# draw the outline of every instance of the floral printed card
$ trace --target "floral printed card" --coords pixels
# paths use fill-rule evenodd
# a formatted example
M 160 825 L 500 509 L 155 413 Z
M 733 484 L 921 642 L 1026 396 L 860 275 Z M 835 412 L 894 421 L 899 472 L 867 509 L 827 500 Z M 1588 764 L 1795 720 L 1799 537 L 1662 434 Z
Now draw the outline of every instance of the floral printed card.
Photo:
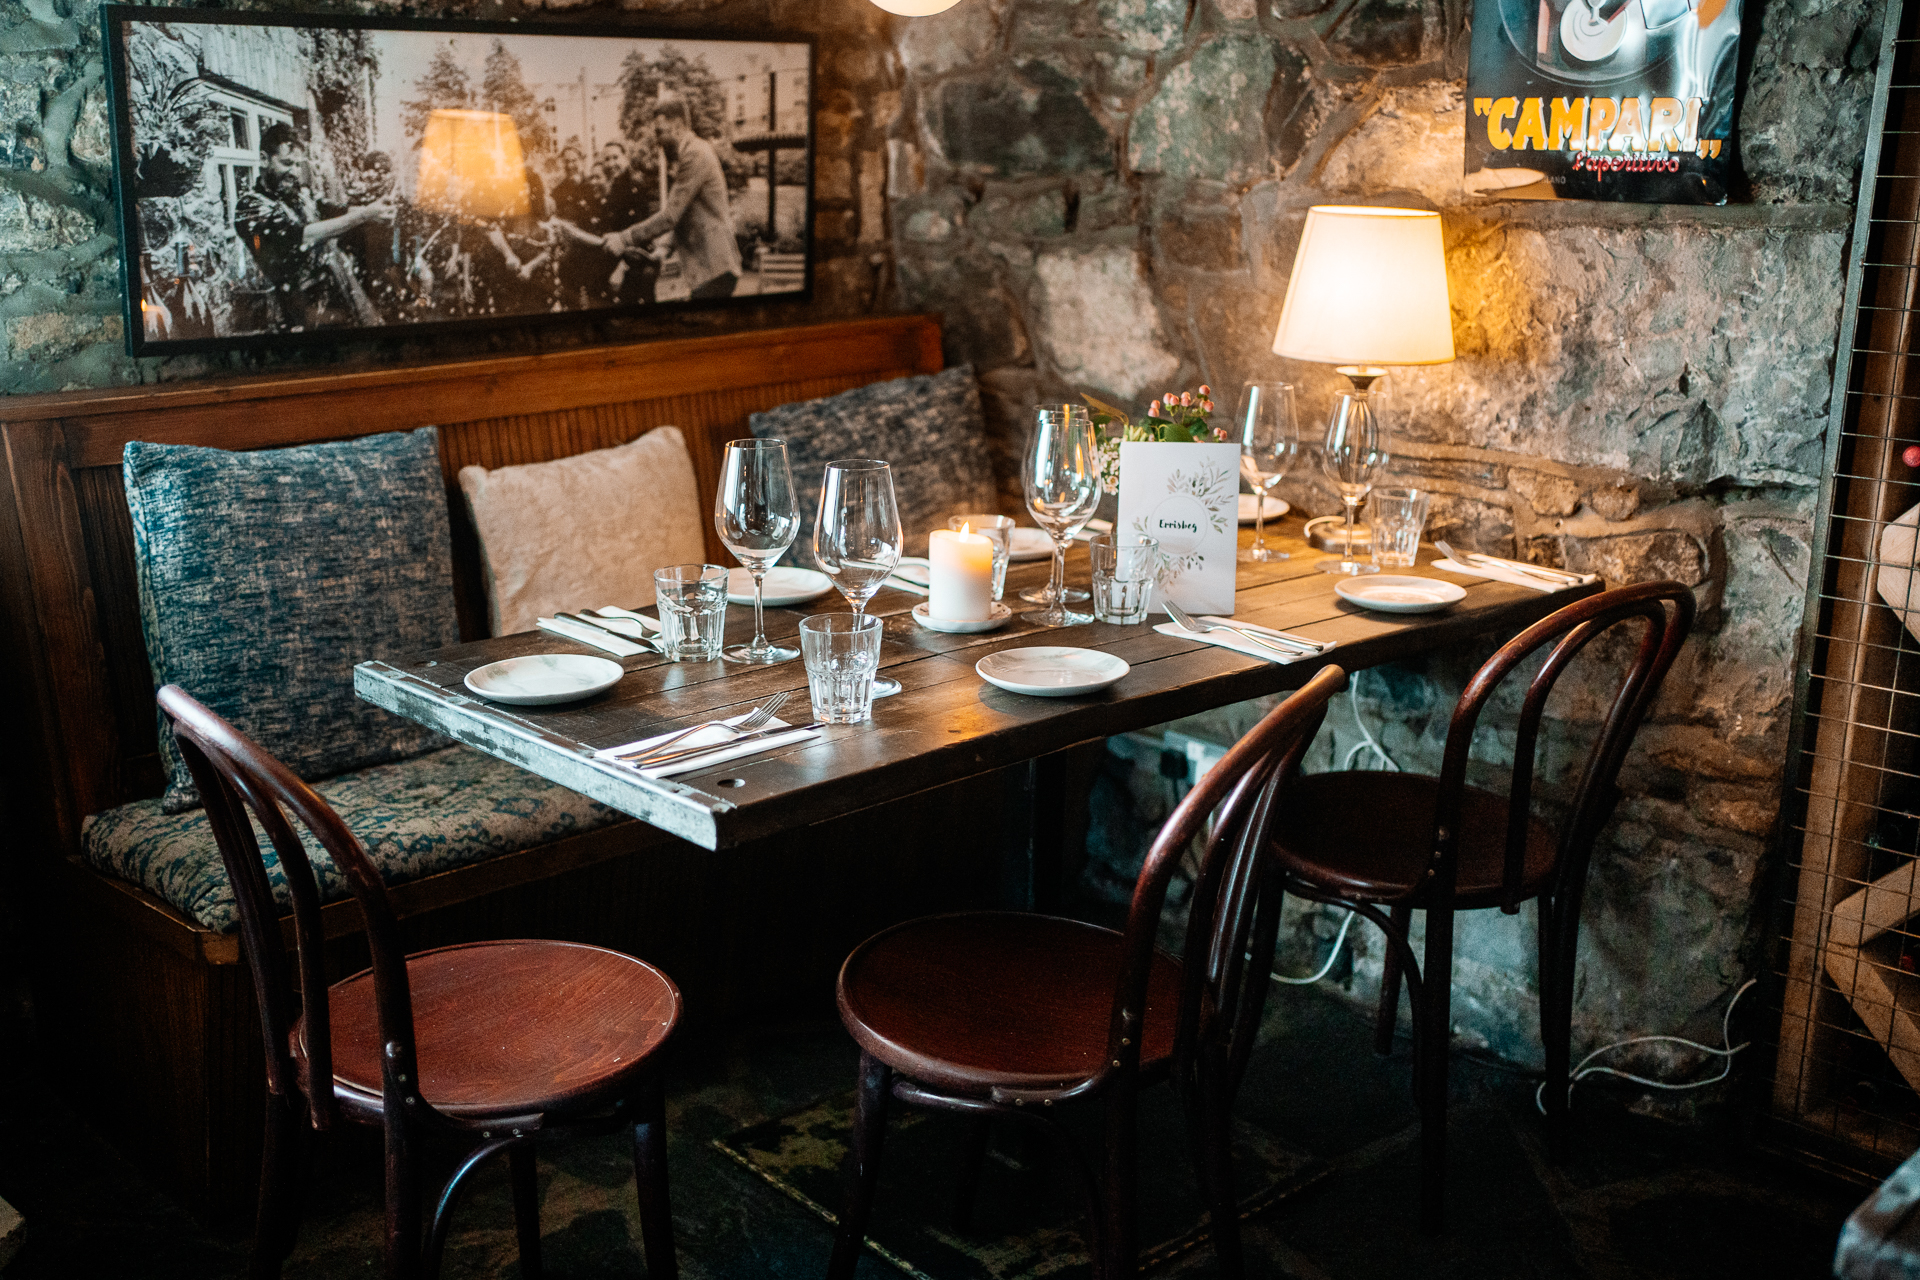
M 1163 594 L 1192 613 L 1233 614 L 1238 527 L 1239 447 L 1236 443 L 1185 443 L 1127 442 L 1120 445 L 1119 534 L 1153 537 L 1160 542 L 1162 557 L 1159 581 L 1150 606 L 1158 610 Z

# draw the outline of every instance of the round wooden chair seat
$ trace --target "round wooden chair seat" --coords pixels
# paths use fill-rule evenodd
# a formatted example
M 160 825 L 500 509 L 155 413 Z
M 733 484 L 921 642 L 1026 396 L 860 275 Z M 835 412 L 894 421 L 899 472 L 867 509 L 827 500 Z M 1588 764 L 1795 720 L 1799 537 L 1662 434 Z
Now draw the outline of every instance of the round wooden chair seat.
M 1122 934 L 1087 923 L 1026 913 L 978 912 L 916 919 L 875 935 L 850 954 L 839 976 L 838 1003 L 844 1023 L 864 1051 L 911 1079 L 956 1092 L 983 1096 L 996 1087 L 1045 1089 L 1084 1080 L 1098 1072 L 1106 1051 L 1116 975 L 1121 970 Z M 1177 961 L 1154 953 L 1141 1045 L 1142 1069 L 1171 1057 L 1182 970 Z
M 1439 780 L 1425 775 L 1369 771 L 1342 771 L 1300 777 L 1289 787 L 1273 836 L 1289 874 L 1341 896 L 1360 901 L 1400 900 L 1425 884 Z M 1489 907 L 1501 902 L 1508 815 L 1508 799 L 1468 786 L 1464 790 L 1455 905 L 1462 910 Z M 1534 897 L 1547 887 L 1557 853 L 1557 837 L 1545 824 L 1530 816 L 1519 898 Z
M 521 1116 L 593 1106 L 631 1089 L 634 1076 L 671 1033 L 681 1011 L 678 989 L 660 970 L 627 955 L 587 945 L 548 941 L 498 941 L 458 945 L 415 953 L 407 958 L 422 1098 L 444 1113 L 475 1119 Z M 381 1050 L 372 973 L 368 970 L 329 987 L 335 1091 L 344 1101 L 369 1103 L 377 1114 L 382 1091 Z M 303 1062 L 307 1051 L 304 1016 L 292 1026 L 292 1052 Z

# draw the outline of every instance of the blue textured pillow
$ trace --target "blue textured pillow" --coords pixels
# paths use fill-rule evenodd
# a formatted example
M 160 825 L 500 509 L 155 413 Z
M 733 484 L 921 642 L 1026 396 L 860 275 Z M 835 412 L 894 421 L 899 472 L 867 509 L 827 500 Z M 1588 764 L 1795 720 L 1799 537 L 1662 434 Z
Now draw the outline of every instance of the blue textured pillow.
M 997 510 L 998 498 L 987 454 L 983 416 L 972 366 L 963 365 L 932 375 L 911 377 L 859 387 L 831 397 L 783 406 L 750 415 L 753 436 L 785 439 L 802 519 L 801 532 L 788 556 L 791 563 L 818 568 L 812 553 L 812 535 L 825 463 L 842 458 L 876 458 L 891 464 L 900 518 L 909 554 L 925 554 L 927 534 L 945 527 L 949 515 Z
M 247 452 L 130 442 L 122 459 L 132 521 L 143 628 L 155 685 L 177 683 L 310 781 L 416 754 L 446 743 L 438 734 L 358 700 L 352 688 L 352 666 L 368 658 L 409 656 L 459 640 L 453 599 L 449 526 L 435 428 L 328 444 Z M 162 808 L 176 814 L 200 803 L 190 775 L 163 721 L 159 740 L 169 779 Z

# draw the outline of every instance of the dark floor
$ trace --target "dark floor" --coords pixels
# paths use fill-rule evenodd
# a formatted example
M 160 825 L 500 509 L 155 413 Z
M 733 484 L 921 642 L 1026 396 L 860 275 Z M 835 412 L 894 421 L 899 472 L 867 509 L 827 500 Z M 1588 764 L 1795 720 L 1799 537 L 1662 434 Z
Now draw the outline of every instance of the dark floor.
M 1576 1101 L 1578 1156 L 1565 1170 L 1545 1165 L 1529 1078 L 1484 1064 L 1457 1059 L 1452 1127 L 1452 1226 L 1444 1239 L 1423 1239 L 1412 1226 L 1414 1128 L 1408 1099 L 1406 1050 L 1382 1061 L 1367 1052 L 1367 1028 L 1348 1006 L 1311 988 L 1277 990 L 1260 1053 L 1241 1098 L 1246 1119 L 1331 1163 L 1330 1176 L 1249 1224 L 1254 1277 L 1675 1278 L 1826 1276 L 1839 1222 L 1864 1193 L 1743 1152 L 1725 1125 L 1688 1130 L 1628 1113 L 1629 1094 L 1585 1085 Z M 856 1054 L 828 1010 L 820 1016 L 742 1029 L 726 1045 L 681 1054 L 670 1098 L 672 1195 L 683 1274 L 691 1279 L 818 1276 L 830 1242 L 822 1221 L 715 1150 L 710 1141 L 851 1086 Z M 0 1195 L 27 1215 L 27 1239 L 5 1280 L 72 1280 L 77 1277 L 216 1278 L 242 1274 L 245 1237 L 202 1228 L 120 1161 L 100 1138 L 21 1074 L 19 1054 L 0 1050 L 13 1078 L 0 1078 Z M 612 1137 L 542 1162 L 542 1198 L 548 1275 L 583 1280 L 640 1275 L 627 1149 Z M 380 1152 L 366 1133 L 329 1140 L 296 1253 L 285 1271 L 289 1279 L 378 1275 Z M 460 1213 L 445 1275 L 518 1277 L 503 1177 L 485 1175 Z M 1204 1248 L 1161 1269 L 1163 1276 L 1211 1275 L 1213 1261 Z M 899 1272 L 869 1256 L 860 1280 L 896 1280 Z M 888 1178 L 915 1178 L 920 1170 L 887 1168 Z

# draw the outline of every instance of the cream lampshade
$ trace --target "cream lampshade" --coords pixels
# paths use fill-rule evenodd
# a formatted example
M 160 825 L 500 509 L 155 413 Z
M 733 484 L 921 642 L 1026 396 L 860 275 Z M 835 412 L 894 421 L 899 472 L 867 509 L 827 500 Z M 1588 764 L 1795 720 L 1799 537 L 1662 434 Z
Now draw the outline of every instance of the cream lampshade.
M 927 16 L 942 12 L 952 7 L 959 0 L 872 0 L 876 5 L 884 10 L 898 15 L 910 17 Z
M 421 147 L 414 201 L 424 209 L 480 220 L 528 214 L 530 204 L 521 146 L 513 118 L 507 114 L 459 109 L 435 109 L 428 119 Z
M 1308 212 L 1273 347 L 1275 354 L 1315 362 L 1364 367 L 1442 363 L 1455 358 L 1439 214 L 1403 209 L 1315 205 Z

